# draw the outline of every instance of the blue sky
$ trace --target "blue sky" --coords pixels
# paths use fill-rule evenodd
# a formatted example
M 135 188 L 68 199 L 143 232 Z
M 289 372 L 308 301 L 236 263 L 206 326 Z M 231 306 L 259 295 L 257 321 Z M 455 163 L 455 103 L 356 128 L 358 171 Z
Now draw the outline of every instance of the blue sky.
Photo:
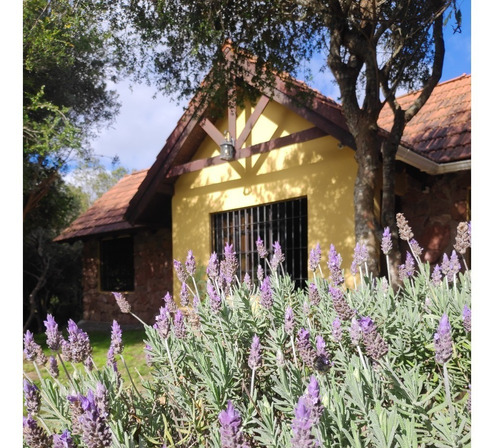
M 95 153 L 104 156 L 103 163 L 108 164 L 113 156 L 118 155 L 123 166 L 130 170 L 138 170 L 150 167 L 182 114 L 182 107 L 186 103 L 178 104 L 172 99 L 159 94 L 154 100 L 155 88 L 144 85 L 136 85 L 131 93 L 127 81 L 116 86 L 122 104 L 121 111 L 115 122 L 108 129 L 102 130 L 99 137 L 92 142 Z M 471 74 L 471 7 L 470 0 L 463 0 L 460 4 L 463 16 L 462 34 L 453 34 L 451 28 L 452 19 L 446 28 L 446 48 L 444 68 L 442 81 L 452 79 L 464 73 Z M 338 99 L 338 89 L 334 84 L 332 75 L 327 72 L 319 74 L 319 62 L 316 66 L 310 66 L 315 76 L 310 85 L 336 100 Z

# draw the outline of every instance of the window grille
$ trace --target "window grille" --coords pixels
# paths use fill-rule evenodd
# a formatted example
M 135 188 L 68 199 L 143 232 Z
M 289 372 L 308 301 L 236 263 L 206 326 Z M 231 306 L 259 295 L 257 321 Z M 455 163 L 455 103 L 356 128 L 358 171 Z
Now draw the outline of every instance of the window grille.
M 212 252 L 216 252 L 220 260 L 223 258 L 225 242 L 232 244 L 239 262 L 239 270 L 237 274 L 241 280 L 247 272 L 255 284 L 257 280 L 257 268 L 260 262 L 267 276 L 270 271 L 265 261 L 259 258 L 255 242 L 260 236 L 269 253 L 268 260 L 274 252 L 272 246 L 275 241 L 279 242 L 285 257 L 283 268 L 300 287 L 304 287 L 307 276 L 307 200 L 306 197 L 296 199 L 212 214 Z
M 102 291 L 134 291 L 134 262 L 133 237 L 125 237 L 116 239 L 102 240 L 100 243 L 100 286 Z

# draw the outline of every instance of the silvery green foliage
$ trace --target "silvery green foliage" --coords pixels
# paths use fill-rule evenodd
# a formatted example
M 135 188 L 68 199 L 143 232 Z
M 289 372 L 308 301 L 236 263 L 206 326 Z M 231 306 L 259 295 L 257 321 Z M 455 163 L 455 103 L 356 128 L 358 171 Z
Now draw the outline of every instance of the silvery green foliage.
M 153 375 L 139 386 L 140 394 L 133 388 L 124 388 L 121 376 L 127 375 L 121 365 L 117 373 L 112 367 L 72 375 L 73 386 L 67 381 L 43 380 L 41 384 L 42 410 L 33 419 L 40 419 L 56 434 L 68 429 L 76 447 L 85 447 L 67 396 L 96 394 L 98 382 L 108 390 L 109 403 L 106 421 L 112 436 L 111 447 L 198 446 L 222 448 L 219 414 L 226 411 L 229 401 L 239 415 L 239 444 L 254 447 L 293 447 L 298 408 L 305 416 L 308 411 L 299 406 L 299 398 L 306 396 L 312 375 L 316 380 L 322 412 L 311 428 L 311 439 L 323 447 L 470 447 L 470 332 L 463 327 L 463 309 L 470 309 L 470 276 L 468 271 L 459 274 L 453 283 L 431 281 L 431 267 L 419 262 L 419 272 L 405 279 L 402 287 L 395 292 L 383 279 L 363 278 L 354 290 L 342 284 L 333 284 L 327 275 L 323 279 L 316 270 L 314 282 L 321 300 L 310 303 L 306 316 L 303 305 L 309 295 L 309 288 L 297 289 L 289 278 L 276 269 L 269 278 L 272 298 L 266 297 L 266 308 L 258 304 L 263 290 L 256 280 L 253 286 L 235 281 L 229 291 L 213 276 L 209 294 L 200 290 L 201 301 L 195 307 L 183 309 L 183 337 L 177 337 L 174 331 L 162 332 L 152 326 L 145 326 L 148 361 Z M 446 365 L 452 403 L 446 399 L 442 364 L 436 363 L 433 339 L 443 313 L 448 316 L 453 336 L 453 352 Z M 349 333 L 352 320 L 338 315 L 330 291 L 333 287 L 342 289 L 345 305 L 366 328 L 357 347 L 351 343 Z M 305 362 L 296 350 L 298 334 L 302 329 L 310 334 L 311 352 L 328 358 L 328 369 L 317 362 Z M 259 367 L 253 370 L 248 362 L 254 337 L 259 337 Z M 365 340 L 367 334 L 377 336 L 376 343 L 384 345 L 383 355 L 372 356 L 374 340 Z M 161 317 L 173 327 L 176 313 L 164 311 Z M 212 307 L 210 295 L 220 298 L 220 307 Z M 293 312 L 293 327 L 288 323 Z M 251 393 L 252 372 L 255 377 Z

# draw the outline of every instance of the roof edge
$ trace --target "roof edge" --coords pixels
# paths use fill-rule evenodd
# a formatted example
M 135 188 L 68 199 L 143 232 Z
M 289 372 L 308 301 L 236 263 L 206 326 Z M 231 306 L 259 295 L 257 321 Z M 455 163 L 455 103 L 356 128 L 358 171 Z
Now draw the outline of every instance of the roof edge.
M 425 157 L 418 154 L 412 150 L 400 145 L 396 154 L 396 159 L 414 167 L 419 169 L 424 172 L 432 175 L 436 175 L 456 172 L 460 171 L 471 170 L 471 159 L 466 160 L 446 163 L 437 163 Z

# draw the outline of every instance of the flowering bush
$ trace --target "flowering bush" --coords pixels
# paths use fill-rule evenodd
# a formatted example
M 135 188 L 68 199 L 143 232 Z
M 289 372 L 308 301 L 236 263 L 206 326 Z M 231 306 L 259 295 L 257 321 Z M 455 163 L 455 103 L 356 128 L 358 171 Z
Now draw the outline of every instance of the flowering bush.
M 402 287 L 395 291 L 385 278 L 377 279 L 366 274 L 363 246 L 357 246 L 352 270 L 362 274 L 355 289 L 345 287 L 340 256 L 331 245 L 328 257 L 328 276 L 321 273 L 321 247 L 312 249 L 309 266 L 313 276 L 305 289 L 296 289 L 282 268 L 283 254 L 277 241 L 268 252 L 259 237 L 257 247 L 263 263 L 268 263 L 270 275 L 265 277 L 261 268 L 255 285 L 247 275 L 241 285 L 234 275 L 237 263 L 232 246 L 227 245 L 222 261 L 213 253 L 207 267 L 206 292 L 200 293 L 195 277 L 197 267 L 191 250 L 185 263 L 175 260 L 175 270 L 183 286 L 178 303 L 167 293 L 153 326 L 146 325 L 145 356 L 152 373 L 151 379 L 125 389 L 122 377 L 128 370 L 117 363 L 123 349 L 120 326 L 114 321 L 107 367 L 95 369 L 87 335 L 70 320 L 68 341 L 63 339 L 52 316 L 47 316 L 47 338 L 54 355 L 47 359 L 28 331 L 25 335 L 25 356 L 37 366 L 46 365 L 53 379 L 40 379 L 40 388 L 26 380 L 24 385 L 26 414 L 23 425 L 25 446 L 34 447 L 227 447 L 423 447 L 461 447 L 470 445 L 470 276 L 467 267 L 462 274 L 456 251 L 434 272 L 415 255 L 419 245 L 412 239 L 409 256 L 400 270 Z M 470 242 L 470 227 L 461 225 L 459 253 L 463 256 Z M 60 360 L 84 364 L 85 368 L 59 375 Z M 398 219 L 402 236 L 409 242 L 413 235 L 403 216 Z M 134 312 L 121 294 L 114 293 L 121 312 Z M 386 255 L 391 247 L 388 230 L 383 236 L 383 250 Z

